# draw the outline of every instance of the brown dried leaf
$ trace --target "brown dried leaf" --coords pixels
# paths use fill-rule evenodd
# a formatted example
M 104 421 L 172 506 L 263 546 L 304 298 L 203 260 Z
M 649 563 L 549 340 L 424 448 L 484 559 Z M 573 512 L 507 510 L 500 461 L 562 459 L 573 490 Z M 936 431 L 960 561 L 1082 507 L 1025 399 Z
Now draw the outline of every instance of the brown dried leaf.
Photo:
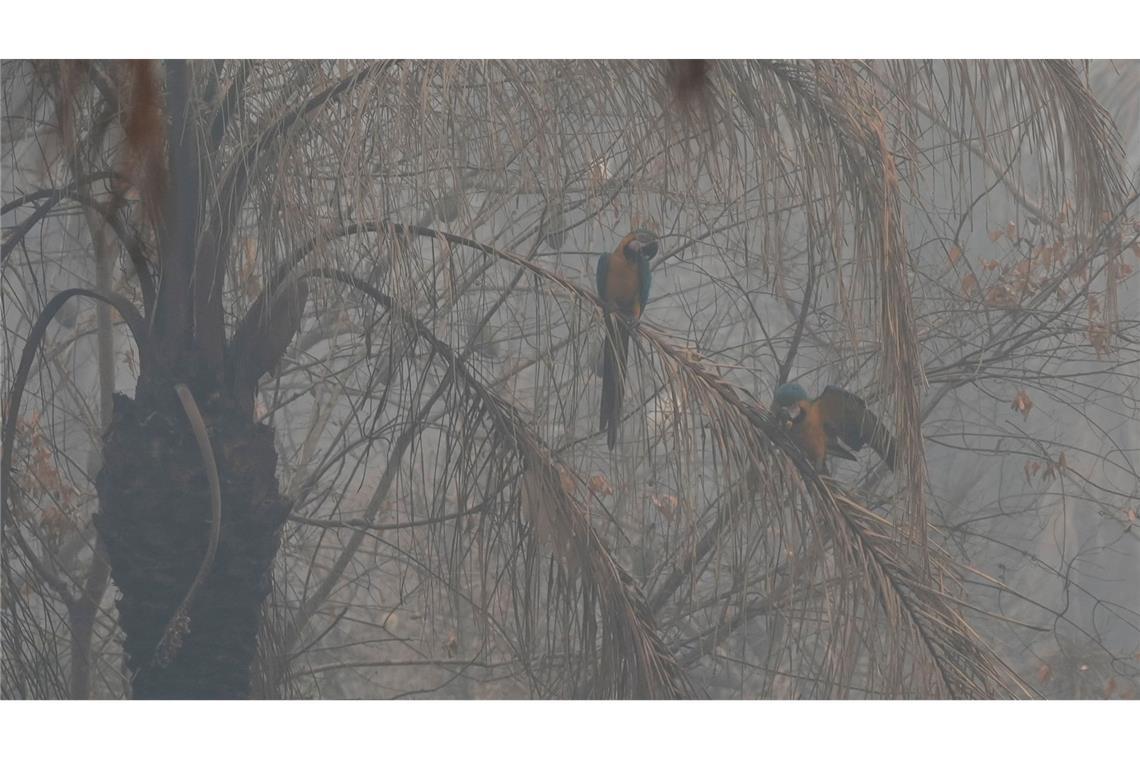
M 448 636 L 446 642 L 446 650 L 449 657 L 454 657 L 458 651 L 458 636 L 457 631 L 453 630 L 448 633 Z
M 1019 389 L 1016 394 L 1011 404 L 1012 409 L 1023 414 L 1023 418 L 1027 419 L 1030 412 L 1033 407 L 1033 403 L 1031 399 L 1024 389 Z
M 44 529 L 52 533 L 57 534 L 61 533 L 67 525 L 69 521 L 65 513 L 55 506 L 49 506 L 43 512 L 40 519 L 40 522 Z
M 1031 483 L 1031 477 L 1037 474 L 1041 467 L 1040 463 L 1036 461 L 1027 461 L 1024 468 L 1026 481 L 1027 485 Z
M 671 521 L 676 513 L 678 505 L 678 500 L 676 496 L 665 494 L 654 494 L 651 498 L 651 502 L 658 511 L 667 519 Z
M 990 306 L 997 307 L 1011 307 L 1017 305 L 1017 300 L 1009 290 L 1003 285 L 996 285 L 987 289 L 985 297 L 985 303 Z
M 564 465 L 558 463 L 557 468 L 562 489 L 567 493 L 572 495 L 577 493 L 578 488 L 578 482 L 573 473 Z
M 595 495 L 605 497 L 614 494 L 614 488 L 603 474 L 597 473 L 591 477 L 588 486 L 591 493 Z
M 1110 335 L 1107 326 L 1102 323 L 1091 323 L 1088 329 L 1088 334 L 1090 342 L 1099 358 L 1110 352 L 1109 339 Z
M 949 250 L 947 255 L 952 266 L 956 265 L 960 259 L 962 255 L 961 250 L 956 246 L 952 246 Z

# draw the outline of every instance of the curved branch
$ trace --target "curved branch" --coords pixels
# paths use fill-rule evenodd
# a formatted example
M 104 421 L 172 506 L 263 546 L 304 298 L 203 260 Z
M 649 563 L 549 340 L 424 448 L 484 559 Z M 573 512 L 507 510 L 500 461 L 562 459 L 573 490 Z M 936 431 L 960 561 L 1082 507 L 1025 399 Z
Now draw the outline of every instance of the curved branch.
M 386 308 L 411 327 L 446 361 L 451 371 L 448 377 L 460 381 L 473 393 L 523 468 L 521 499 L 535 522 L 533 540 L 541 541 L 542 526 L 552 533 L 552 554 L 568 577 L 576 576 L 591 589 L 587 597 L 605 611 L 607 623 L 602 627 L 603 661 L 612 656 L 618 671 L 605 673 L 609 683 L 621 684 L 619 694 L 641 698 L 689 698 L 697 693 L 684 670 L 665 646 L 652 614 L 635 580 L 617 563 L 590 522 L 586 508 L 561 486 L 561 478 L 548 447 L 544 446 L 512 405 L 495 394 L 471 375 L 462 356 L 386 295 L 370 284 L 345 272 L 328 267 L 307 272 L 303 277 L 320 277 L 341 282 L 357 289 Z
M 14 522 L 10 522 L 9 507 L 12 463 L 20 405 L 33 361 L 51 321 L 63 305 L 74 296 L 83 295 L 108 304 L 117 309 L 132 332 L 139 348 L 140 362 L 147 361 L 145 322 L 134 306 L 120 296 L 111 294 L 105 295 L 81 287 L 63 291 L 52 298 L 45 306 L 29 334 L 13 381 L 13 385 L 3 409 L 4 420 L 2 437 L 0 441 L 0 523 L 6 531 L 10 531 L 33 568 L 66 599 L 71 599 L 70 589 L 39 563 Z
M 130 234 L 114 209 L 69 185 L 64 188 L 41 191 L 27 195 L 17 201 L 43 198 L 47 201 L 38 208 L 5 239 L 0 250 L 0 266 L 6 261 L 10 253 L 31 229 L 39 221 L 62 199 L 71 199 L 99 213 L 121 241 L 131 260 L 138 278 L 146 313 L 152 312 L 155 299 L 155 287 L 149 264 L 143 252 L 142 244 L 138 237 Z M 98 179 L 101 175 L 92 175 L 91 181 Z M 110 177 L 119 176 L 111 171 Z M 9 210 L 5 205 L 5 212 Z
M 94 173 L 76 180 L 61 188 L 47 188 L 31 192 L 5 203 L 0 208 L 0 212 L 5 214 L 23 205 L 45 199 L 53 199 L 57 200 L 71 193 L 79 192 L 81 187 L 98 181 L 110 179 L 123 179 L 116 171 L 107 170 Z
M 310 98 L 274 122 L 234 161 L 222 182 L 211 208 L 201 210 L 212 212 L 212 218 L 204 232 L 199 254 L 193 264 L 193 288 L 192 317 L 197 330 L 205 330 L 211 341 L 218 339 L 224 341 L 223 316 L 221 308 L 225 269 L 230 250 L 230 240 L 247 193 L 254 167 L 273 152 L 281 139 L 298 121 L 350 91 L 387 66 L 390 62 L 370 65 Z M 214 346 L 220 354 L 224 346 Z
M 0 248 L 0 266 L 6 261 L 10 253 L 15 247 L 39 221 L 43 219 L 63 197 L 57 193 L 50 197 L 13 230 Z
M 0 455 L 0 514 L 6 524 L 9 495 L 10 475 L 16 427 L 22 395 L 37 351 L 51 321 L 63 305 L 73 297 L 82 295 L 108 304 L 118 310 L 131 331 L 139 349 L 140 363 L 148 361 L 145 321 L 133 305 L 120 296 L 112 294 L 101 294 L 85 288 L 73 288 L 61 292 L 52 298 L 44 308 L 29 334 L 14 378 L 13 386 L 4 409 L 5 416 Z
M 816 281 L 816 268 L 815 257 L 813 253 L 814 246 L 810 246 L 807 252 L 808 266 L 808 277 L 803 296 L 800 313 L 788 351 L 783 361 L 779 363 L 777 386 L 787 382 L 805 327 L 807 317 L 811 308 Z
M 189 631 L 189 610 L 198 592 L 212 568 L 220 537 L 222 514 L 220 483 L 216 461 L 205 424 L 193 395 L 185 384 L 178 383 L 174 387 L 190 424 L 206 470 L 211 502 L 211 523 L 207 551 L 185 596 L 164 630 L 156 649 L 155 660 L 160 667 L 164 667 L 170 663 L 179 650 L 183 638 Z

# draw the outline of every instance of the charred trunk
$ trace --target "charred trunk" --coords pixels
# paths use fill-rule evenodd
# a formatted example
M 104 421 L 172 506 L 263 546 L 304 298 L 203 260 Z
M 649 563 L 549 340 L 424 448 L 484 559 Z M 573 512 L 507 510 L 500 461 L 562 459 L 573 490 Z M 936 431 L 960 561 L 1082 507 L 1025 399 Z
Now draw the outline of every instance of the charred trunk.
M 101 506 L 95 522 L 107 551 L 119 597 L 117 603 L 134 698 L 246 698 L 250 692 L 250 667 L 256 653 L 260 608 L 270 588 L 270 572 L 287 511 L 277 484 L 275 439 L 271 427 L 253 423 L 240 404 L 220 391 L 205 371 L 193 380 L 182 380 L 192 389 L 206 423 L 221 480 L 222 516 L 218 549 L 212 568 L 189 608 L 189 628 L 167 664 L 156 653 L 164 632 L 187 593 L 207 551 L 211 519 L 210 493 L 204 464 L 189 423 L 174 390 L 175 377 L 141 377 L 135 399 L 115 395 L 113 419 L 105 439 L 104 465 L 97 482 Z

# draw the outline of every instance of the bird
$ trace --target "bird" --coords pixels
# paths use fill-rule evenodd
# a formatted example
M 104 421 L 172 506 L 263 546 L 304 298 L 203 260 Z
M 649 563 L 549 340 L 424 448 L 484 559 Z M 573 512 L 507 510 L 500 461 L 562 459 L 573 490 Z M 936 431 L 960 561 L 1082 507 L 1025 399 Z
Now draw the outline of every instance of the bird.
M 866 405 L 860 397 L 838 386 L 830 385 L 814 400 L 810 400 L 803 387 L 795 383 L 785 383 L 778 387 L 774 395 L 773 407 L 785 417 L 787 428 L 793 438 L 819 471 L 826 472 L 826 458 L 828 454 L 855 461 L 851 450 L 858 451 L 869 444 L 892 471 L 896 466 L 896 445 L 888 429 Z
M 645 229 L 638 229 L 625 236 L 613 252 L 600 257 L 596 271 L 597 292 L 605 310 L 606 337 L 603 351 L 602 398 L 600 413 L 600 430 L 606 432 L 608 449 L 613 450 L 616 444 L 617 430 L 621 415 L 623 384 L 626 371 L 630 334 L 629 322 L 639 320 L 649 297 L 652 277 L 649 262 L 658 252 L 658 241 L 655 234 Z

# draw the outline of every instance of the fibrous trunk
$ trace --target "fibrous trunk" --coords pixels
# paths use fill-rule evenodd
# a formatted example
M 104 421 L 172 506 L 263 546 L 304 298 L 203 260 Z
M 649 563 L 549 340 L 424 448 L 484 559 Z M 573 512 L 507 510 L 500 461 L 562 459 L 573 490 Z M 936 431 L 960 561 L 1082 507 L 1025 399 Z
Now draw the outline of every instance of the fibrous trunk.
M 202 456 L 170 378 L 140 378 L 135 400 L 116 394 L 113 417 L 104 442 L 104 465 L 97 482 L 101 505 L 96 524 L 110 560 L 113 580 L 121 593 L 117 603 L 134 698 L 243 698 L 249 695 L 251 664 L 255 655 L 260 607 L 270 588 L 270 570 L 287 510 L 278 490 L 273 430 L 239 412 L 239 405 L 205 381 L 189 382 L 207 427 L 221 482 L 222 516 L 219 542 L 212 568 L 189 608 L 189 629 L 167 664 L 156 654 L 164 632 L 187 593 L 207 551 L 211 520 L 210 493 Z

